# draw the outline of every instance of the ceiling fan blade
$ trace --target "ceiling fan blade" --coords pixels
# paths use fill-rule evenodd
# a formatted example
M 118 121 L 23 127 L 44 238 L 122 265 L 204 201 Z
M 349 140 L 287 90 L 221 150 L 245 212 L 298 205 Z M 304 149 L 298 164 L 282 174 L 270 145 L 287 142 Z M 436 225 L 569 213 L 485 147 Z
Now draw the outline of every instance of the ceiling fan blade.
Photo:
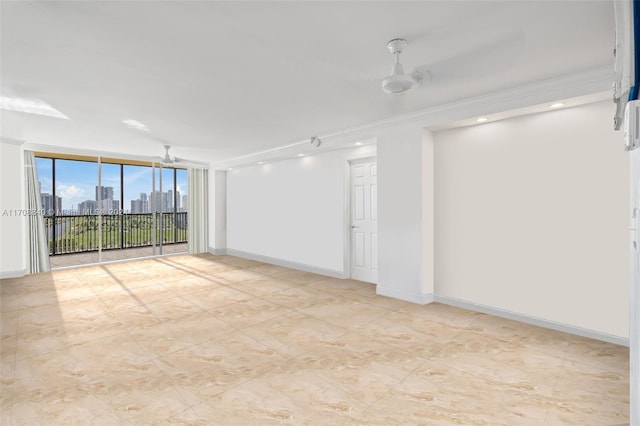
M 428 72 L 432 74 L 434 83 L 439 83 L 456 79 L 471 77 L 475 78 L 498 73 L 506 71 L 521 58 L 525 41 L 524 33 L 520 30 L 513 30 L 499 39 L 470 45 L 462 52 L 439 61 L 430 64 L 417 67 L 416 71 L 423 73 Z
M 392 116 L 394 116 L 403 113 L 408 102 L 406 94 L 401 94 L 397 95 L 386 95 L 385 103 L 387 108 L 387 112 Z

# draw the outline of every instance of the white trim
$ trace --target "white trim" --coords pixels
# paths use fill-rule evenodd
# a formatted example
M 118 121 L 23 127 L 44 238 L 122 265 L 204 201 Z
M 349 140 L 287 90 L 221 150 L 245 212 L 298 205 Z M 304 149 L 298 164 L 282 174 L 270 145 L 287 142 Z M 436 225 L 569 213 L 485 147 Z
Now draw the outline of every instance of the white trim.
M 0 279 L 18 278 L 23 277 L 27 275 L 26 270 L 27 269 L 21 269 L 23 270 L 8 271 L 0 272 Z
M 611 83 L 614 73 L 612 65 L 597 68 L 531 83 L 516 87 L 431 107 L 401 116 L 383 120 L 346 131 L 342 133 L 379 128 L 384 128 L 402 123 L 417 122 L 422 127 L 434 126 L 481 114 L 489 114 L 538 104 L 562 98 L 567 98 L 611 90 Z
M 226 252 L 227 255 L 239 257 L 289 268 L 331 277 L 343 279 L 346 278 L 343 272 L 300 263 L 278 258 L 275 258 L 228 248 Z
M 20 140 L 12 138 L 4 137 L 5 136 L 0 136 L 0 142 L 3 143 L 19 146 L 21 146 L 25 144 L 25 141 Z
M 413 303 L 424 305 L 434 302 L 434 293 L 423 293 L 411 292 L 390 288 L 382 287 L 379 285 L 377 285 L 376 290 L 376 294 Z
M 209 246 L 208 248 L 208 252 L 211 254 L 216 256 L 221 255 L 226 255 L 227 253 L 227 249 L 225 248 L 214 248 Z
M 343 174 L 343 237 L 343 269 L 345 278 L 351 278 L 351 196 L 351 164 L 349 159 L 346 159 L 343 164 L 342 172 Z
M 491 315 L 541 327 L 568 333 L 594 339 L 629 347 L 629 339 L 609 334 L 574 326 L 569 325 L 528 315 L 518 313 L 493 307 L 444 296 L 435 295 L 435 302 L 441 303 Z

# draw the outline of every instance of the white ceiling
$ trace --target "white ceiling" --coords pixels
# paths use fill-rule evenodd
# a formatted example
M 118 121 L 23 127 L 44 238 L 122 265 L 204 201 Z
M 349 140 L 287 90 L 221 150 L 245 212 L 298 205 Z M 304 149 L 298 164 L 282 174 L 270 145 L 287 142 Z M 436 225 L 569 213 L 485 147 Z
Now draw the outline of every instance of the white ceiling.
M 3 128 L 18 129 L 30 143 L 91 140 L 109 147 L 158 144 L 153 138 L 181 147 L 208 148 L 214 161 L 239 156 L 454 101 L 571 73 L 613 64 L 614 23 L 612 1 L 562 1 L 322 2 L 33 2 L 1 2 L 1 47 L 2 95 L 44 100 L 71 118 L 66 120 L 2 111 Z M 410 42 L 402 58 L 406 70 L 425 65 L 432 72 L 432 81 L 402 96 L 384 95 L 377 80 L 389 73 L 392 60 L 385 43 L 393 37 L 404 37 Z M 125 128 L 122 119 L 134 119 L 150 127 L 149 135 Z

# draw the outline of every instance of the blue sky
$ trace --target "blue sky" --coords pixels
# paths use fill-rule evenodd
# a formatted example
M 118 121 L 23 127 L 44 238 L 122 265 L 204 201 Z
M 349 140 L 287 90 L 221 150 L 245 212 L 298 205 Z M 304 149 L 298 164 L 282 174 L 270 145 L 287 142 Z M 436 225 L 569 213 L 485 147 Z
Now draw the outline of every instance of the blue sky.
M 95 188 L 98 184 L 98 164 L 89 162 L 66 160 L 56 160 L 56 195 L 62 197 L 62 206 L 63 210 L 77 209 L 79 203 L 88 200 L 95 200 Z M 139 198 L 140 193 L 149 194 L 152 190 L 152 171 L 151 167 L 124 165 L 124 205 L 120 206 L 126 210 L 130 210 L 132 200 Z M 120 165 L 102 164 L 102 185 L 106 187 L 110 186 L 114 188 L 114 199 L 123 200 L 120 191 Z M 41 193 L 52 193 L 52 159 L 37 158 L 38 177 L 41 184 Z M 187 195 L 187 171 L 179 169 L 177 173 L 177 189 L 181 195 Z M 163 169 L 162 184 L 163 193 L 173 188 L 173 169 Z M 156 189 L 159 189 L 159 170 L 156 168 Z

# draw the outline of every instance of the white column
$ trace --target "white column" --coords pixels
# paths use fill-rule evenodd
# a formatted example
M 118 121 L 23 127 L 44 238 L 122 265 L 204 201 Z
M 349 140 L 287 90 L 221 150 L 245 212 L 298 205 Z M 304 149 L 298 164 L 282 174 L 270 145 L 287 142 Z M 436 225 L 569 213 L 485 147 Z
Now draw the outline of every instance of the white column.
M 431 133 L 414 125 L 393 127 L 380 132 L 378 136 L 378 190 L 379 202 L 378 207 L 379 269 L 377 293 L 382 295 L 422 304 L 431 303 L 434 297 L 433 268 L 433 138 Z
M 209 200 L 214 204 L 209 206 L 209 219 L 210 223 L 209 230 L 210 234 L 209 239 L 210 244 L 209 251 L 215 254 L 224 254 L 227 247 L 227 225 L 226 221 L 227 207 L 227 171 L 220 170 L 209 173 L 209 187 L 210 195 Z
M 3 138 L 0 141 L 0 167 L 2 187 L 0 191 L 0 236 L 0 278 L 9 278 L 23 276 L 26 272 L 26 242 L 27 234 L 25 217 L 20 211 L 25 208 L 24 198 L 23 157 L 21 147 L 23 143 L 19 141 L 7 140 Z

